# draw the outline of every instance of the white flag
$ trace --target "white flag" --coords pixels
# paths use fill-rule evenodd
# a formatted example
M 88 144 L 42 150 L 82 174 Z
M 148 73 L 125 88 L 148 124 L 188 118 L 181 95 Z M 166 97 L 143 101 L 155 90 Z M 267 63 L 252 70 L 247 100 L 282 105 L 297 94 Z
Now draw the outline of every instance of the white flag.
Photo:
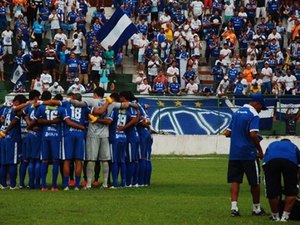
M 11 82 L 15 84 L 16 84 L 16 83 L 20 78 L 23 74 L 23 70 L 21 66 L 19 64 L 18 66 L 14 72 L 11 78 Z

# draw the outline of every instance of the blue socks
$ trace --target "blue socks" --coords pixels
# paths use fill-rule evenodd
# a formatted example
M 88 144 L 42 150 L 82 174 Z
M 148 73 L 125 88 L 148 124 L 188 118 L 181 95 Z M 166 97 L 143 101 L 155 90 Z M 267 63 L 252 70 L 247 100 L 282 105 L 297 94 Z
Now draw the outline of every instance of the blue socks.
M 44 162 L 42 162 L 41 167 L 41 172 L 42 184 L 42 188 L 47 188 L 46 180 L 48 167 L 48 163 Z
M 24 182 L 26 174 L 27 166 L 28 166 L 28 162 L 22 161 L 20 165 L 20 169 L 19 167 L 20 173 L 19 171 L 20 175 L 20 185 L 21 187 L 25 187 L 25 183 Z
M 57 180 L 59 169 L 59 162 L 58 160 L 54 160 L 53 162 L 52 175 L 52 187 L 56 188 L 57 186 Z
M 146 160 L 142 159 L 139 162 L 139 169 L 138 184 L 140 185 L 144 185 L 145 183 L 146 166 Z
M 10 166 L 9 164 L 9 169 L 10 183 L 10 187 L 14 188 L 15 187 L 16 187 L 17 169 L 17 164 L 11 164 Z

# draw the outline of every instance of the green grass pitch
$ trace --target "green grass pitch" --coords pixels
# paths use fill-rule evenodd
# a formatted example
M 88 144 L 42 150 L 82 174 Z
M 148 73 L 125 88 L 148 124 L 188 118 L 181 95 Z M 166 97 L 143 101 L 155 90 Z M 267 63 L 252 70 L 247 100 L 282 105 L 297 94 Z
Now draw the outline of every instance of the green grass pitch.
M 1 204 L 0 215 L 0 225 L 75 225 L 80 224 L 127 225 L 182 225 L 211 224 L 215 225 L 248 224 L 274 224 L 266 217 L 251 217 L 252 204 L 248 185 L 245 181 L 241 188 L 239 206 L 242 216 L 238 218 L 230 218 L 230 207 L 229 186 L 226 182 L 227 164 L 227 157 L 214 155 L 202 157 L 181 157 L 159 156 L 153 158 L 153 174 L 151 187 L 108 190 L 94 189 L 90 191 L 75 191 L 43 192 L 36 190 L 0 190 L 0 200 Z M 262 205 L 269 213 L 269 210 L 262 185 Z

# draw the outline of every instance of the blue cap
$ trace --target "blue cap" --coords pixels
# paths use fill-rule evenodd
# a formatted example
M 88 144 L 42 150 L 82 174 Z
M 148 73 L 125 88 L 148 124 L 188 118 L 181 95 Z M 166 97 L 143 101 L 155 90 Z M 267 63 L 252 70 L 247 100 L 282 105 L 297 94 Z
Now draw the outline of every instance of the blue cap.
M 261 104 L 262 106 L 262 110 L 267 110 L 266 104 L 264 99 L 262 95 L 260 94 L 255 94 L 251 95 L 251 101 L 257 102 Z

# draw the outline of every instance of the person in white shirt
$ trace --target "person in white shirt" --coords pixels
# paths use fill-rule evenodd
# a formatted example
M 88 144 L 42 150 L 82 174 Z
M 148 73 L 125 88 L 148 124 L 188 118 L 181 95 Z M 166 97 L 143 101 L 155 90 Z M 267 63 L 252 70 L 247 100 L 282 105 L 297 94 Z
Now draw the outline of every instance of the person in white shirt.
M 277 32 L 276 28 L 273 28 L 272 32 L 268 35 L 268 38 L 267 38 L 270 43 L 273 39 L 276 39 L 276 43 L 279 47 L 279 42 L 280 42 L 282 38 L 280 34 L 278 33 L 280 32 Z
M 75 81 L 75 83 L 71 85 L 67 91 L 67 93 L 78 93 L 82 94 L 86 92 L 84 91 L 86 91 L 84 86 L 83 85 L 79 83 L 79 78 L 75 78 L 74 83 Z
M 232 52 L 228 47 L 228 43 L 225 42 L 224 44 L 224 48 L 220 51 L 220 54 L 222 58 L 222 64 L 226 66 L 226 67 L 230 67 L 229 66 L 231 63 Z
M 178 79 L 179 73 L 179 68 L 178 70 L 177 65 L 175 61 L 174 61 L 170 67 L 168 68 L 166 73 L 168 80 L 169 83 L 171 83 L 174 76 L 176 76 Z
M 225 96 L 227 94 L 230 83 L 229 78 L 227 75 L 225 76 L 224 77 L 219 84 L 219 85 L 216 92 L 217 92 L 217 96 L 222 97 L 220 96 Z
M 190 25 L 193 32 L 198 33 L 200 31 L 202 23 L 200 19 L 196 16 L 195 15 L 191 21 Z M 186 31 L 188 28 L 187 26 L 187 28 Z
M 47 72 L 49 71 L 45 69 L 41 75 L 40 79 L 42 83 L 42 87 L 43 91 L 48 90 L 48 89 L 52 83 L 52 76 Z
M 137 91 L 139 91 L 140 84 L 141 86 L 143 83 L 143 81 L 146 77 L 143 71 L 139 71 L 138 74 L 138 76 L 135 80 L 135 82 L 137 86 Z
M 230 22 L 230 20 L 234 15 L 234 11 L 235 7 L 233 1 L 228 1 L 226 2 L 225 0 L 224 10 L 225 8 L 224 15 L 224 22 L 226 25 L 229 20 Z
M 52 95 L 53 96 L 57 95 L 58 94 L 64 94 L 64 89 L 60 86 L 58 82 L 53 82 L 55 83 L 51 86 L 50 87 L 48 90 Z
M 144 68 L 143 66 L 145 61 L 144 59 L 144 55 L 146 47 L 148 46 L 149 42 L 144 34 L 141 39 L 139 39 L 136 46 L 138 50 L 138 59 L 137 70 L 143 70 Z
M 75 54 L 78 60 L 79 56 L 80 58 L 82 46 L 82 41 L 79 39 L 77 34 L 75 34 L 74 37 L 75 38 L 73 42 L 73 51 Z
M 171 20 L 170 14 L 169 16 L 166 12 L 166 11 L 160 16 L 159 20 L 159 24 L 160 23 L 162 28 L 166 29 L 166 24 L 170 22 Z
M 62 32 L 62 29 L 58 29 L 58 31 L 54 36 L 54 41 L 64 43 L 62 44 L 66 45 L 67 39 L 68 39 L 66 35 Z
M 30 90 L 36 90 L 40 92 L 41 95 L 43 91 L 43 84 L 40 78 L 40 74 L 37 74 L 36 78 L 32 80 L 30 88 Z
M 143 83 L 140 85 L 139 86 L 138 92 L 142 95 L 148 95 L 152 90 L 151 86 L 148 84 L 148 81 L 145 77 L 143 80 Z
M 99 52 L 97 51 L 95 51 L 94 56 L 91 57 L 90 61 L 91 71 L 90 69 L 91 73 L 91 80 L 100 80 L 98 79 L 99 75 L 99 71 L 101 67 L 101 65 L 103 61 L 102 57 L 99 56 Z
M 187 84 L 185 90 L 187 94 L 191 95 L 194 94 L 192 95 L 197 95 L 199 91 L 199 89 L 198 84 L 195 83 L 193 79 L 190 79 L 189 83 Z
M 52 13 L 49 15 L 49 19 L 51 27 L 52 38 L 54 37 L 57 32 L 57 31 L 60 27 L 60 16 L 57 14 L 55 8 L 53 11 L 52 9 Z
M 265 94 L 266 90 L 269 95 L 272 91 L 272 83 L 271 83 L 273 75 L 273 71 L 272 68 L 269 67 L 269 63 L 267 62 L 265 62 L 265 65 L 263 69 L 262 67 L 261 74 L 263 83 L 262 86 L 262 92 L 260 93 Z
M 193 1 L 192 1 L 190 5 L 190 9 L 192 12 L 193 16 L 197 16 L 200 19 L 202 19 L 202 17 L 204 6 L 203 2 L 199 0 L 195 0 Z
M 280 73 L 276 72 L 272 79 L 272 94 L 277 95 L 282 95 L 284 93 L 283 82 L 283 78 Z
M 297 86 L 297 80 L 295 76 L 291 74 L 291 70 L 287 70 L 286 76 L 283 77 L 282 80 L 285 87 L 284 95 L 285 94 L 286 95 L 295 95 L 295 90 Z
M 3 41 L 4 53 L 5 54 L 13 55 L 12 54 L 12 44 L 13 32 L 11 31 L 10 26 L 7 26 L 7 29 L 2 32 L 1 36 Z
M 160 63 L 159 62 L 154 55 L 150 58 L 152 59 L 148 62 L 148 70 L 149 82 L 152 83 L 153 83 L 154 78 L 157 76 L 159 67 L 160 67 Z

